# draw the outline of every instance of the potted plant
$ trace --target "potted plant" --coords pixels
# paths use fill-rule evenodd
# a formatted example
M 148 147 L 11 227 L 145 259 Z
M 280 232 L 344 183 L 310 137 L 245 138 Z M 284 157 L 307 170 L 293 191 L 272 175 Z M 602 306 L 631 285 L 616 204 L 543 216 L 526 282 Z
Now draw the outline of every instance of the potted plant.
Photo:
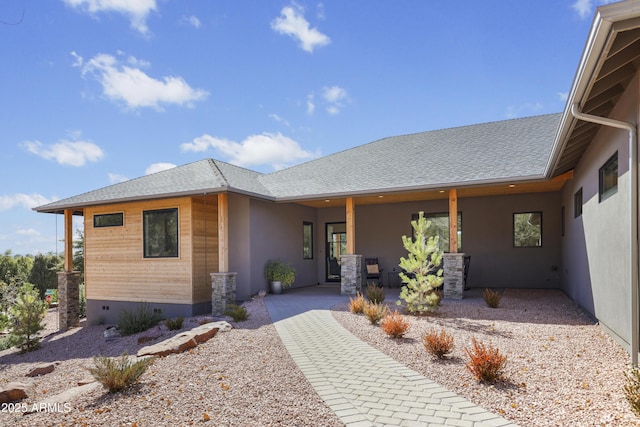
M 271 292 L 274 294 L 280 294 L 283 288 L 286 288 L 290 286 L 294 283 L 296 271 L 290 264 L 277 260 L 269 260 L 265 267 L 265 273 L 266 279 L 271 283 Z

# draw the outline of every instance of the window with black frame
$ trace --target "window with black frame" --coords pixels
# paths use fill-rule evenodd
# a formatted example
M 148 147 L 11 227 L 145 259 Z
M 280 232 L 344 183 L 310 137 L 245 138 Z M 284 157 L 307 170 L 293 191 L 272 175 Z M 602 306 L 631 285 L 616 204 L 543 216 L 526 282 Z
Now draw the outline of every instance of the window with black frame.
M 599 201 L 601 202 L 617 193 L 618 185 L 618 153 L 616 152 L 613 156 L 609 158 L 605 164 L 599 169 Z
M 431 223 L 428 229 L 428 238 L 436 236 L 439 236 L 438 247 L 442 252 L 449 253 L 450 249 L 449 218 L 449 213 L 424 213 L 425 219 Z M 458 252 L 462 252 L 462 213 L 458 212 L 457 216 L 458 228 L 457 235 L 458 233 Z M 412 221 L 418 220 L 420 214 L 412 214 Z M 415 239 L 415 236 L 412 229 L 412 235 Z
M 178 257 L 178 208 L 171 209 L 153 210 L 143 212 L 144 258 L 161 258 Z

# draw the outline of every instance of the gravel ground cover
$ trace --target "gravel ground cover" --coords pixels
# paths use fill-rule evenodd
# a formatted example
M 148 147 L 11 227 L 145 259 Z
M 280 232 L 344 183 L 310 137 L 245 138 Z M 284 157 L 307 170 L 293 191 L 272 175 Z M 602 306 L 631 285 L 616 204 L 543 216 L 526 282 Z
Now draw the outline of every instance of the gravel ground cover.
M 228 332 L 219 332 L 214 338 L 190 351 L 157 359 L 142 377 L 139 385 L 124 393 L 110 394 L 101 387 L 69 403 L 70 411 L 36 413 L 28 415 L 17 413 L 0 413 L 0 426 L 191 426 L 338 426 L 343 425 L 313 390 L 286 351 L 270 319 L 262 299 L 244 303 L 251 315 L 247 322 L 233 323 L 234 329 Z M 29 384 L 29 398 L 23 402 L 29 406 L 74 386 L 89 375 L 87 368 L 93 366 L 93 355 L 117 356 L 123 352 L 134 355 L 141 346 L 137 345 L 137 335 L 106 342 L 103 336 L 104 326 L 85 326 L 45 338 L 41 350 L 22 355 L 13 350 L 0 351 L 0 385 L 17 380 Z M 54 372 L 40 377 L 26 378 L 25 374 L 36 364 L 54 361 L 60 361 Z M 183 330 L 196 326 L 198 319 L 185 319 Z M 48 325 L 53 325 L 57 320 L 55 313 L 49 312 Z M 168 338 L 172 334 L 167 332 L 160 339 Z
M 378 326 L 372 326 L 364 316 L 348 313 L 346 306 L 336 307 L 332 314 L 346 328 L 359 338 L 412 369 L 485 408 L 493 411 L 522 426 L 640 426 L 638 419 L 631 411 L 623 393 L 624 375 L 630 358 L 617 343 L 586 315 L 564 294 L 558 291 L 540 290 L 508 290 L 504 292 L 499 308 L 488 308 L 481 296 L 459 300 L 443 300 L 441 307 L 435 314 L 422 317 L 406 316 L 412 326 L 404 339 L 389 339 Z M 468 359 L 464 349 L 470 347 L 473 336 L 480 342 L 492 345 L 508 358 L 503 380 L 493 385 L 479 384 L 465 367 Z M 455 337 L 454 349 L 450 357 L 443 361 L 432 358 L 422 345 L 422 336 L 429 331 L 442 328 Z M 387 302 L 392 309 L 395 304 Z

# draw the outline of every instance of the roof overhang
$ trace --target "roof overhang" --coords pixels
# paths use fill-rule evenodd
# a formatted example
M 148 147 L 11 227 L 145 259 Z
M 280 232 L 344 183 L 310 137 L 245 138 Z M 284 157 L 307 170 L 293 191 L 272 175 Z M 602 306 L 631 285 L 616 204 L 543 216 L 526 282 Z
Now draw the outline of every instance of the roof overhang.
M 546 176 L 551 177 L 560 175 L 574 168 L 600 128 L 597 124 L 580 121 L 574 118 L 571 112 L 571 105 L 577 102 L 583 113 L 604 117 L 608 117 L 625 90 L 636 74 L 640 64 L 640 0 L 630 0 L 600 7 L 597 11 L 571 88 L 554 143 L 551 156 L 546 169 Z

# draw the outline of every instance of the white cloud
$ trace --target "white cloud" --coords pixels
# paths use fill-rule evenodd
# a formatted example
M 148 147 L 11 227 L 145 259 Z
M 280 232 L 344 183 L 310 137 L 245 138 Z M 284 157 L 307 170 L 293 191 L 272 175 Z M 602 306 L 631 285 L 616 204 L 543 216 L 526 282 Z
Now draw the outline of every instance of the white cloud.
M 309 94 L 307 97 L 307 104 L 306 102 L 307 108 L 307 112 L 310 116 L 311 115 L 315 112 L 314 96 L 313 94 Z
M 87 74 L 93 75 L 102 86 L 104 95 L 108 98 L 115 101 L 122 101 L 130 108 L 134 109 L 140 107 L 152 107 L 159 111 L 163 110 L 160 104 L 173 104 L 191 107 L 194 101 L 199 101 L 207 98 L 208 94 L 205 90 L 191 88 L 181 77 L 167 76 L 160 80 L 151 77 L 135 66 L 149 67 L 149 62 L 141 61 L 130 55 L 127 59 L 127 63 L 135 65 L 133 67 L 121 64 L 116 57 L 106 54 L 97 54 L 82 67 L 83 76 Z
M 0 211 L 4 211 L 12 209 L 16 207 L 21 207 L 25 209 L 29 209 L 49 203 L 53 201 L 39 194 L 30 194 L 16 193 L 18 194 L 0 196 Z
M 293 3 L 292 6 L 286 6 L 281 11 L 281 16 L 274 19 L 271 23 L 271 28 L 278 33 L 290 36 L 291 38 L 296 39 L 300 42 L 300 47 L 307 52 L 313 52 L 315 47 L 323 46 L 330 43 L 330 38 L 326 35 L 322 33 L 315 28 L 310 28 L 309 22 L 305 18 L 301 7 Z
M 324 8 L 324 4 L 320 2 L 316 6 L 316 15 L 319 20 L 325 20 L 326 18 L 326 16 Z
M 290 123 L 285 119 L 274 113 L 270 114 L 269 113 L 269 118 L 273 119 L 275 121 L 283 124 L 288 127 L 290 127 Z
M 513 118 L 536 114 L 545 107 L 539 102 L 534 103 L 525 103 L 518 106 L 508 106 L 507 109 L 506 117 L 510 119 Z
M 257 135 L 251 135 L 240 143 L 211 136 L 206 134 L 196 138 L 191 142 L 181 144 L 181 149 L 185 151 L 202 152 L 211 148 L 226 156 L 231 164 L 245 167 L 261 165 L 270 165 L 277 170 L 300 161 L 309 159 L 319 156 L 319 153 L 312 153 L 305 150 L 294 140 L 279 133 L 265 133 Z
M 558 92 L 557 94 L 559 99 L 564 102 L 566 102 L 568 98 L 568 92 Z
M 145 175 L 148 175 L 166 170 L 171 169 L 176 167 L 176 165 L 172 163 L 167 163 L 162 162 L 158 163 L 155 163 L 150 165 L 145 171 Z
M 199 18 L 193 15 L 189 16 L 183 16 L 180 21 L 182 23 L 192 26 L 198 30 L 201 26 L 201 22 Z
M 29 236 L 36 237 L 41 235 L 42 234 L 38 231 L 32 228 L 28 228 L 30 229 L 20 229 L 16 230 L 16 234 L 18 235 L 25 236 Z
M 71 65 L 74 67 L 82 67 L 84 61 L 82 56 L 78 55 L 75 51 L 70 52 L 70 53 L 75 59 L 74 63 Z
M 594 7 L 602 5 L 611 3 L 618 0 L 576 0 L 572 5 L 572 7 L 578 14 L 583 19 L 591 16 L 593 12 Z
M 338 114 L 344 106 L 345 103 L 349 102 L 349 98 L 348 94 L 346 90 L 338 86 L 334 86 L 330 87 L 323 87 L 323 96 L 324 100 L 329 104 L 326 109 L 329 114 L 334 115 Z
M 137 31 L 144 35 L 148 34 L 149 30 L 146 23 L 147 17 L 150 12 L 156 10 L 156 0 L 62 0 L 68 5 L 93 15 L 100 12 L 113 12 L 120 13 L 128 17 L 130 21 L 130 26 Z
M 84 165 L 88 162 L 96 162 L 104 157 L 104 153 L 100 147 L 92 142 L 88 141 L 71 141 L 61 140 L 60 142 L 49 145 L 45 145 L 38 141 L 25 141 L 22 145 L 31 153 L 48 160 L 53 159 L 60 164 L 79 167 Z
M 108 173 L 109 181 L 112 184 L 114 184 L 122 182 L 127 181 L 129 178 L 123 175 L 114 173 Z

